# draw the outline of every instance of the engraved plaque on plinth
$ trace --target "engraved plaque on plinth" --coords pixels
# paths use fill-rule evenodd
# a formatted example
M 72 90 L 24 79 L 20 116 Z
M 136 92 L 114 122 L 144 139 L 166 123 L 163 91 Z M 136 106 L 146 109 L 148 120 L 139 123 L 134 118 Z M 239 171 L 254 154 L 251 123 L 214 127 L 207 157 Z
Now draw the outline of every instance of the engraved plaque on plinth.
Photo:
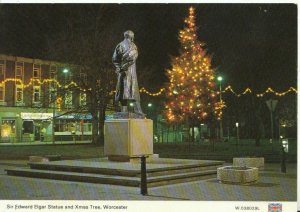
M 104 139 L 105 137 L 104 146 L 104 155 L 108 156 L 109 160 L 118 161 L 129 161 L 133 157 L 143 155 L 153 155 L 153 121 L 149 119 L 113 119 L 105 121 L 105 130 Z

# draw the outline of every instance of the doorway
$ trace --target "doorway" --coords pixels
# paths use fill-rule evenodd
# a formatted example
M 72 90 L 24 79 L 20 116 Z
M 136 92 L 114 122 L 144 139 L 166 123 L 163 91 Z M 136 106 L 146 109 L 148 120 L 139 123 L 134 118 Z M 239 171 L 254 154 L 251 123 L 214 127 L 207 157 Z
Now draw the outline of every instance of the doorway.
M 40 141 L 41 139 L 41 137 L 40 126 L 35 125 L 34 128 L 34 140 L 36 141 Z

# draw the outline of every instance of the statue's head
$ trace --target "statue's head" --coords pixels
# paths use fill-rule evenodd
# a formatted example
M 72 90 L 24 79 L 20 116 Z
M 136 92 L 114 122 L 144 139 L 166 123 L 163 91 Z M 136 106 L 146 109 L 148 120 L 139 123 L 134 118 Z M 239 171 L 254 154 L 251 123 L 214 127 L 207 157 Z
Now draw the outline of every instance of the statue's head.
M 129 39 L 132 41 L 134 40 L 134 34 L 131 30 L 127 30 L 129 31 L 124 32 L 124 38 Z

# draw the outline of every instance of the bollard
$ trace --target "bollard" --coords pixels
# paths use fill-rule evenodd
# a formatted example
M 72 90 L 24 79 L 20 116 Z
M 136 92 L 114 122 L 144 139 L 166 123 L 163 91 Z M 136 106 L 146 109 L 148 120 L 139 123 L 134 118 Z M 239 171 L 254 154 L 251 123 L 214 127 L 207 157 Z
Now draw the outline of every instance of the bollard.
M 142 195 L 146 195 L 148 194 L 147 189 L 147 177 L 146 162 L 146 156 L 144 155 L 142 156 L 141 157 L 141 186 L 140 184 L 141 193 Z
M 286 173 L 286 154 L 284 148 L 285 147 L 280 148 L 282 149 L 282 154 L 281 167 L 281 171 L 282 173 Z

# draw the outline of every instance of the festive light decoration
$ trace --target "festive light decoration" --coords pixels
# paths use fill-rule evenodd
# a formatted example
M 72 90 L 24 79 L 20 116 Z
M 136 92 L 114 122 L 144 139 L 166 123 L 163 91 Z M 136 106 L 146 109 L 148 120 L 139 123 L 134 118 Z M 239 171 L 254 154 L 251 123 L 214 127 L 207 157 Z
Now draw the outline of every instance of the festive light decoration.
M 56 104 L 59 112 L 60 110 L 61 112 L 62 104 L 62 97 L 58 96 L 56 99 Z
M 294 92 L 294 93 L 298 93 L 297 89 L 293 87 L 291 87 L 287 90 L 282 92 L 273 91 L 275 90 L 269 87 L 265 91 L 261 93 L 255 94 L 258 97 L 262 97 L 267 94 L 269 93 L 273 93 L 275 95 L 279 97 L 284 96 L 289 93 Z M 250 88 L 246 88 L 243 92 L 238 94 L 233 90 L 232 86 L 228 85 L 225 89 L 221 91 L 223 93 L 230 92 L 234 94 L 235 96 L 240 97 L 244 95 L 250 94 L 253 93 L 251 89 Z M 147 95 L 156 96 L 160 95 L 166 90 L 163 88 L 161 88 L 159 92 L 152 93 L 148 91 L 144 88 L 143 87 L 140 91 L 149 94 Z M 178 92 L 175 90 L 172 92 L 176 94 Z
M 297 93 L 297 89 L 293 88 L 295 87 L 290 87 L 287 91 L 281 92 L 277 92 L 272 89 L 272 88 L 269 87 L 266 89 L 267 90 L 261 93 L 255 95 L 258 97 L 262 97 L 267 94 L 269 93 L 273 93 L 275 95 L 280 97 L 285 95 L 291 92 L 293 92 Z M 238 97 L 242 97 L 240 96 L 245 95 L 249 93 L 252 93 L 252 90 L 250 88 L 246 88 L 245 91 L 239 94 L 238 94 L 233 90 L 231 86 L 228 86 L 221 92 L 224 93 L 228 91 L 232 92 L 234 94 Z
M 165 90 L 165 88 L 161 88 L 159 92 L 153 93 L 152 93 L 148 91 L 147 91 L 143 86 L 140 90 L 141 93 L 145 93 L 151 96 L 158 96 L 162 94 Z
M 82 91 L 91 90 L 91 88 L 85 89 L 82 88 L 72 81 L 68 84 L 64 86 L 60 82 L 55 79 L 45 79 L 41 80 L 37 79 L 30 79 L 29 83 L 25 84 L 21 79 L 13 78 L 6 78 L 6 79 L 1 82 L 0 81 L 0 86 L 2 86 L 6 83 L 11 82 L 16 82 L 20 84 L 23 88 L 27 88 L 31 86 L 33 86 L 34 82 L 38 83 L 40 85 L 48 83 L 55 83 L 59 88 L 63 87 L 65 88 L 69 88 L 72 86 L 81 90 Z M 277 96 L 280 97 L 292 92 L 297 93 L 298 93 L 297 89 L 293 87 L 291 87 L 287 90 L 282 92 L 278 92 L 273 89 L 274 88 L 268 87 L 265 91 L 261 93 L 255 94 L 257 97 L 262 97 L 267 94 L 272 93 Z M 223 91 L 222 89 L 222 93 L 230 92 L 234 94 L 235 96 L 240 97 L 243 95 L 249 94 L 253 93 L 251 89 L 250 88 L 246 88 L 243 92 L 238 94 L 233 90 L 232 86 L 228 85 Z M 161 95 L 166 91 L 165 88 L 159 88 L 161 89 L 157 92 L 151 92 L 146 89 L 146 88 L 142 87 L 140 90 L 141 93 L 145 93 L 148 95 L 153 96 L 157 96 Z M 177 90 L 173 90 L 174 95 L 175 94 L 179 94 Z M 111 91 L 110 94 L 113 95 L 115 91 Z
M 273 89 L 269 87 L 264 93 L 256 94 L 257 97 L 262 97 L 267 94 L 270 93 L 272 93 L 276 95 L 276 96 L 280 96 L 280 97 L 285 95 L 290 92 L 294 92 L 297 93 L 297 90 L 295 88 L 291 87 L 286 91 L 284 92 L 277 92 L 273 90 Z
M 219 102 L 217 102 L 215 107 L 217 108 L 215 109 L 214 113 L 218 120 L 221 120 L 222 119 L 223 111 L 222 113 L 223 108 L 227 107 L 226 106 L 225 102 L 222 100 Z
M 199 121 L 207 119 L 212 114 L 216 115 L 218 119 L 222 117 L 221 109 L 225 106 L 224 102 L 218 102 L 217 98 L 219 94 L 216 90 L 216 85 L 214 81 L 215 77 L 214 71 L 211 67 L 211 58 L 207 56 L 206 51 L 202 48 L 203 44 L 198 41 L 196 33 L 195 16 L 195 11 L 193 7 L 189 7 L 189 16 L 185 19 L 186 27 L 179 32 L 179 38 L 182 48 L 182 52 L 180 56 L 172 60 L 172 69 L 167 71 L 167 75 L 169 79 L 168 87 L 166 89 L 167 100 L 166 105 L 166 115 L 169 122 L 180 122 L 186 120 L 192 125 Z
M 34 85 L 34 83 L 38 83 L 36 84 L 41 85 L 48 83 L 54 83 L 60 88 L 62 87 L 67 89 L 73 86 L 74 87 L 79 89 L 83 91 L 86 91 L 86 89 L 84 89 L 80 88 L 76 82 L 72 81 L 69 83 L 65 85 L 63 85 L 58 81 L 55 79 L 47 79 L 39 80 L 41 79 L 31 78 L 30 80 L 27 84 L 23 83 L 24 82 L 20 79 L 16 78 L 6 78 L 4 81 L 0 82 L 0 85 L 4 85 L 5 83 L 12 82 L 16 82 L 20 84 L 23 88 L 27 88 Z M 91 90 L 90 88 L 87 90 Z

